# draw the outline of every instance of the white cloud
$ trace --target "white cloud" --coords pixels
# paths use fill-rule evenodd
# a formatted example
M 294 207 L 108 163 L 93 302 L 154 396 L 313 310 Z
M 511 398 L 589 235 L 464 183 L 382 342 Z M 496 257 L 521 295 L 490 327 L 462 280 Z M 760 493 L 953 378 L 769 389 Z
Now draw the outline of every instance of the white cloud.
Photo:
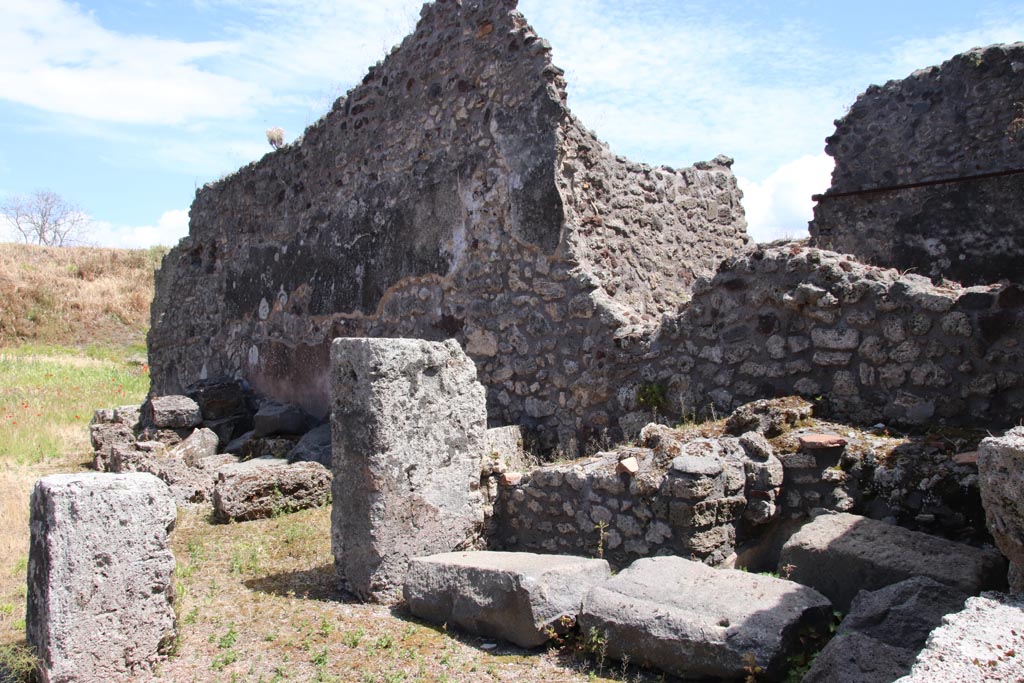
M 813 218 L 813 195 L 824 193 L 831 184 L 831 175 L 834 165 L 832 158 L 824 154 L 813 156 L 805 156 L 785 164 L 762 181 L 754 182 L 742 177 L 737 178 L 740 188 L 744 193 L 743 203 L 748 223 L 748 232 L 758 242 L 766 242 L 786 237 L 804 237 L 807 233 L 807 222 Z
M 145 248 L 156 245 L 174 246 L 183 237 L 188 236 L 189 220 L 189 209 L 167 210 L 160 217 L 155 226 L 118 226 L 102 221 L 94 222 L 88 233 L 87 241 L 97 246 L 124 248 Z
M 520 4 L 539 32 L 553 42 L 555 63 L 566 69 L 572 110 L 616 151 L 646 162 L 683 166 L 724 153 L 737 159 L 737 171 L 761 179 L 777 168 L 781 160 L 824 147 L 823 139 L 832 132 L 831 120 L 841 113 L 843 92 L 830 78 L 829 52 L 821 48 L 819 36 L 797 23 L 786 24 L 780 31 L 770 33 L 759 26 L 736 19 L 727 9 L 707 15 L 672 2 L 648 2 L 643 12 L 603 0 L 557 4 L 526 0 Z
M 221 41 L 189 42 L 120 34 L 105 29 L 75 6 L 56 0 L 7 0 L 0 28 L 0 98 L 52 112 L 117 123 L 179 124 L 193 119 L 238 117 L 250 111 L 270 93 L 254 83 L 200 69 L 197 62 L 233 52 L 237 46 Z

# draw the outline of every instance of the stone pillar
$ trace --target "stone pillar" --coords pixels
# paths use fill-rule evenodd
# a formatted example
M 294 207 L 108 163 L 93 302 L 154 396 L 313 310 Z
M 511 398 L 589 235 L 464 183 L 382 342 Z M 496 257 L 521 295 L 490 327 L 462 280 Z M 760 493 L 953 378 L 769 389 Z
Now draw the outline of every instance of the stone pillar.
M 175 563 L 167 541 L 176 517 L 175 501 L 167 485 L 151 474 L 89 474 L 52 475 L 39 480 L 32 494 L 30 516 L 31 541 L 28 571 L 27 639 L 41 657 L 43 683 L 86 683 L 125 680 L 140 672 L 150 670 L 172 644 L 175 637 L 172 576 Z
M 986 517 L 987 526 L 1000 550 L 1009 559 L 1010 565 L 1008 577 L 1011 593 L 1024 593 L 1024 487 L 1024 427 L 1017 427 L 1007 432 L 1004 437 L 983 439 L 979 447 L 978 456 L 979 486 Z
M 477 381 L 475 366 L 453 339 L 442 343 L 405 339 L 346 338 L 334 340 L 331 361 L 333 465 L 332 549 L 341 586 L 364 600 L 387 602 L 399 600 L 408 563 L 413 558 L 464 549 L 479 542 L 483 521 L 483 505 L 479 484 L 486 425 L 485 390 Z

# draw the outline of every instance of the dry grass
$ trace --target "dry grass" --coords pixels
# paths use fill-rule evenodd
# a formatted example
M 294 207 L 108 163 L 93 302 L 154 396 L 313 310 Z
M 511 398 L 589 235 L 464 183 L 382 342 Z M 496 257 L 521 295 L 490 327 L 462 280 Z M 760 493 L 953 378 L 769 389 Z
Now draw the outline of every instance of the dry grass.
M 321 508 L 265 520 L 227 525 L 210 525 L 207 511 L 182 511 L 173 537 L 180 632 L 176 655 L 163 664 L 150 680 L 183 683 L 194 681 L 330 681 L 363 683 L 505 681 L 520 683 L 550 681 L 660 680 L 650 673 L 645 674 L 579 657 L 570 649 L 530 652 L 497 642 L 495 649 L 484 649 L 487 640 L 454 632 L 413 619 L 403 608 L 360 604 L 337 590 L 330 547 L 330 509 Z
M 181 512 L 171 541 L 177 561 L 176 582 L 180 637 L 175 652 L 149 680 L 173 683 L 216 681 L 276 682 L 331 681 L 360 683 L 506 681 L 518 683 L 626 680 L 656 681 L 664 678 L 582 658 L 571 644 L 551 651 L 528 652 L 499 643 L 485 650 L 486 641 L 413 620 L 403 609 L 361 604 L 337 592 L 330 547 L 330 510 L 323 508 L 245 524 L 215 525 L 209 521 L 209 508 Z M 24 641 L 29 498 L 35 480 L 51 473 L 81 471 L 89 455 L 87 424 L 94 408 L 141 402 L 149 386 L 144 361 L 127 359 L 125 353 L 141 357 L 152 292 L 152 274 L 161 254 L 102 249 L 56 249 L 0 244 L 0 679 L 5 663 L 20 671 L 26 665 Z
M 87 344 L 123 347 L 143 344 L 149 321 L 149 308 L 153 293 L 153 273 L 159 264 L 165 249 L 131 250 L 88 248 L 52 248 L 18 244 L 0 243 L 0 347 L 16 345 L 29 341 L 41 341 L 49 345 L 79 346 Z

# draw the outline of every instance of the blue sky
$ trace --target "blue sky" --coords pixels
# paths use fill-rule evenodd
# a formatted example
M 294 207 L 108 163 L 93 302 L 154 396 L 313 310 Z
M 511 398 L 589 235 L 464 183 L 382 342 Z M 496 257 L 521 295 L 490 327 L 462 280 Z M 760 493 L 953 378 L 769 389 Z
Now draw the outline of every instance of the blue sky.
M 0 32 L 0 197 L 52 188 L 92 217 L 92 242 L 112 246 L 172 244 L 187 232 L 187 211 L 197 188 L 269 152 L 264 129 L 280 125 L 289 140 L 298 136 L 415 25 L 421 2 L 406 0 L 97 0 L 75 3 L 58 0 L 5 0 Z M 568 72 L 570 105 L 577 116 L 616 152 L 643 162 L 681 167 L 724 153 L 735 158 L 753 236 L 760 240 L 804 234 L 811 209 L 810 195 L 827 189 L 832 162 L 823 154 L 824 138 L 833 132 L 833 123 L 868 85 L 902 77 L 977 45 L 1024 40 L 1024 6 L 1018 1 L 867 0 L 855 4 L 814 1 L 520 0 L 520 10 L 554 47 L 554 61 Z

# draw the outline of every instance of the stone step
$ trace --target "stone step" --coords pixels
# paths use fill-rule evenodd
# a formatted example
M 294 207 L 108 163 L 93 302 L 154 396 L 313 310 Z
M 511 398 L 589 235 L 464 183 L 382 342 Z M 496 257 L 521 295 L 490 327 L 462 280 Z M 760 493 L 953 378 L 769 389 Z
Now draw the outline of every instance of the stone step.
M 859 590 L 875 590 L 917 576 L 925 576 L 973 595 L 987 589 L 998 589 L 1005 585 L 1006 561 L 997 551 L 981 549 L 852 514 L 821 514 L 791 537 L 783 547 L 779 563 L 780 571 L 795 581 L 814 588 L 827 596 L 842 611 L 846 612 Z
M 476 635 L 506 640 L 524 648 L 538 647 L 548 641 L 554 633 L 564 633 L 575 624 L 585 592 L 610 578 L 610 567 L 605 560 L 568 556 L 488 551 L 447 553 L 411 560 L 405 580 L 404 596 L 412 614 L 429 621 L 453 625 Z
M 639 560 L 606 583 L 591 589 L 585 597 L 579 623 L 584 637 L 598 643 L 609 657 L 651 667 L 685 678 L 706 678 L 742 679 L 758 666 L 768 678 L 780 676 L 786 665 L 786 660 L 798 645 L 797 635 L 826 631 L 832 608 L 827 598 L 812 589 L 786 580 L 729 569 L 718 569 L 678 557 L 667 556 Z

